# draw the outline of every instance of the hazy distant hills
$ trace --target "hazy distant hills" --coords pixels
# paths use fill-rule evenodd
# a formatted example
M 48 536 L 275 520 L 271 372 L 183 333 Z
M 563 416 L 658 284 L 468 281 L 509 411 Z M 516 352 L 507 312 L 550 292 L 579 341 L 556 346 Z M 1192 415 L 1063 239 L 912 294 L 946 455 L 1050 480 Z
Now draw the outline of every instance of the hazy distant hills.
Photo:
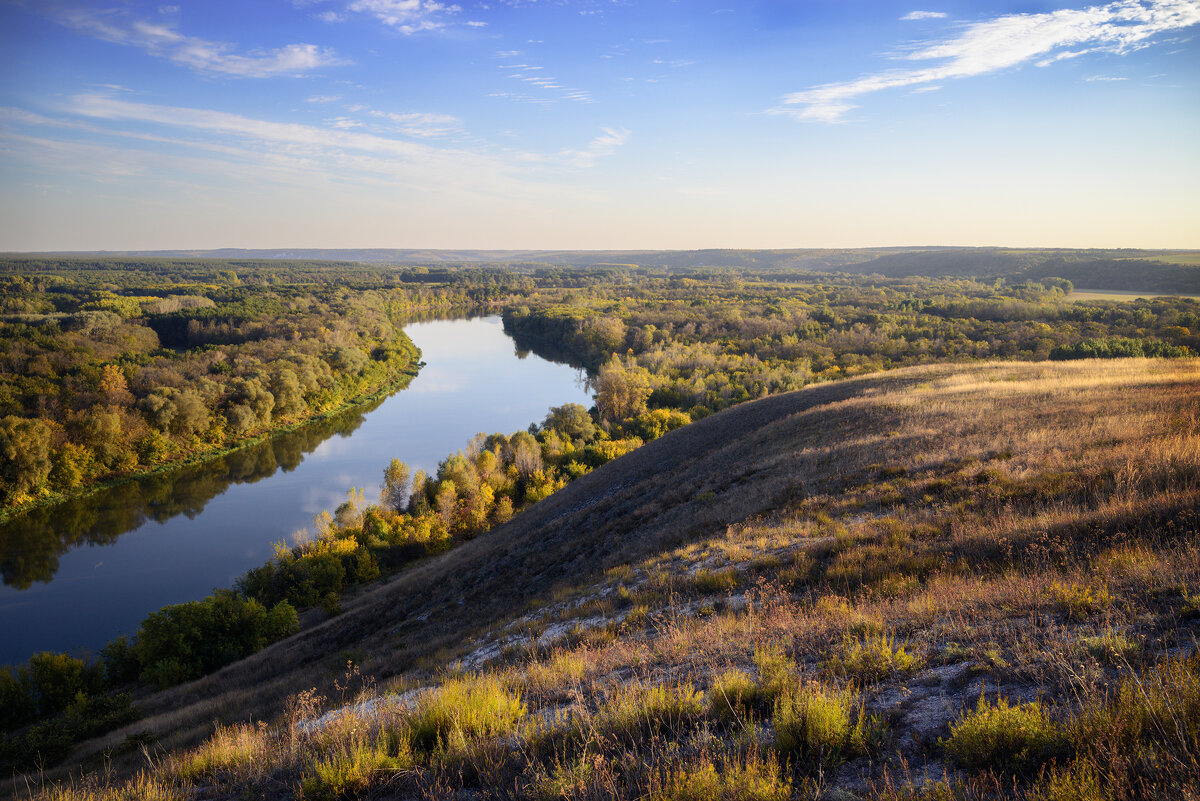
M 761 273 L 818 272 L 877 274 L 892 277 L 919 276 L 997 278 L 1038 280 L 1049 277 L 1067 278 L 1081 288 L 1169 293 L 1200 294 L 1200 251 L 1150 250 L 958 248 L 946 247 L 899 247 L 895 248 L 754 250 L 748 249 L 567 251 L 529 250 L 338 249 L 243 249 L 81 252 L 37 255 L 114 258 L 160 258 L 269 259 L 343 261 L 398 265 L 501 265 L 525 267 L 544 265 L 572 267 L 633 266 L 670 269 L 709 268 L 739 268 Z

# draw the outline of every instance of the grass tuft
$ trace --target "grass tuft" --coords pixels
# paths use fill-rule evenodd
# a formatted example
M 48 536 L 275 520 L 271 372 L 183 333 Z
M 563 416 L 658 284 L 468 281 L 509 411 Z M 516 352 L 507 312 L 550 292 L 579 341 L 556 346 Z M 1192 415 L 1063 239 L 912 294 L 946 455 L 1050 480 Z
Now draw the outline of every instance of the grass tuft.
M 799 686 L 781 697 L 775 703 L 773 717 L 776 734 L 776 747 L 782 755 L 796 758 L 798 763 L 829 768 L 848 758 L 865 754 L 877 722 L 865 714 L 862 700 L 852 688 L 837 688 L 814 682 Z
M 1022 774 L 1032 773 L 1062 753 L 1066 744 L 1064 732 L 1050 720 L 1048 713 L 1039 702 L 1012 705 L 1002 698 L 991 704 L 981 696 L 975 708 L 956 723 L 952 723 L 950 737 L 944 742 L 947 753 L 961 766 L 972 771 L 990 770 L 1001 773 Z
M 873 683 L 899 672 L 911 672 L 920 666 L 921 660 L 907 651 L 904 643 L 898 643 L 885 632 L 858 639 L 846 638 L 840 651 L 825 662 L 825 668 L 833 675 L 850 678 L 862 683 Z
M 429 751 L 439 748 L 447 750 L 465 747 L 472 740 L 505 735 L 513 732 L 527 711 L 519 695 L 506 690 L 500 680 L 492 676 L 470 677 L 449 679 L 441 687 L 422 698 L 409 723 L 411 741 L 414 748 Z
M 651 801 L 785 801 L 791 797 L 791 781 L 780 776 L 777 767 L 753 753 L 743 761 L 734 760 L 718 766 L 708 759 L 691 765 L 683 766 L 673 771 L 662 789 L 650 795 Z

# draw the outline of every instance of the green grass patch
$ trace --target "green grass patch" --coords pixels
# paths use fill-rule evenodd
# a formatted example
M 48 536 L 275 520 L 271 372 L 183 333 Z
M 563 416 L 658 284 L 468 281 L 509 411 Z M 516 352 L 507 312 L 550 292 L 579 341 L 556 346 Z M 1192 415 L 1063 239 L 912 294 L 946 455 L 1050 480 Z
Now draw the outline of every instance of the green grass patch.
M 862 700 L 852 688 L 839 688 L 815 682 L 796 687 L 776 700 L 772 717 L 776 733 L 776 748 L 785 758 L 792 759 L 800 766 L 831 768 L 851 757 L 866 754 L 879 722 L 865 714 Z
M 850 678 L 861 683 L 871 683 L 879 681 L 895 673 L 911 672 L 921 665 L 921 660 L 907 651 L 905 643 L 899 643 L 885 632 L 868 635 L 860 639 L 848 638 L 844 640 L 840 651 L 829 658 L 824 664 L 825 669 L 833 675 Z
M 436 749 L 448 750 L 465 747 L 473 740 L 510 734 L 528 712 L 519 695 L 506 689 L 499 679 L 491 676 L 450 679 L 438 689 L 422 698 L 409 722 L 409 734 L 413 747 L 428 751 Z
M 1030 774 L 1063 753 L 1066 743 L 1065 733 L 1051 719 L 1040 702 L 1011 705 L 1003 697 L 992 704 L 981 696 L 975 708 L 956 723 L 952 723 L 950 736 L 944 741 L 945 749 L 957 764 L 971 771 L 989 770 L 1001 773 Z

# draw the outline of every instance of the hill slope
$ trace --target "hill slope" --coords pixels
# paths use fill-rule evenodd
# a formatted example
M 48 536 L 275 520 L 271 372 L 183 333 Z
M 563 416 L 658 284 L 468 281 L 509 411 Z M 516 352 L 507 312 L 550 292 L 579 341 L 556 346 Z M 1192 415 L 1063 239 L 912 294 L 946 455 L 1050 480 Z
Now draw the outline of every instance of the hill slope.
M 149 717 L 88 750 L 115 746 L 127 733 L 155 731 L 164 750 L 195 744 L 211 725 L 286 715 L 275 729 L 229 728 L 188 756 L 168 759 L 144 782 L 190 797 L 380 794 L 446 795 L 459 789 L 534 797 L 706 797 L 723 779 L 783 797 L 836 787 L 862 793 L 943 777 L 983 797 L 1000 787 L 1078 787 L 1092 777 L 1100 791 L 1132 797 L 1170 787 L 1198 791 L 1192 772 L 1200 763 L 1200 685 L 1195 662 L 1162 662 L 1195 650 L 1195 616 L 1200 614 L 1200 363 L 1134 361 L 941 365 L 822 385 L 741 405 L 673 432 L 577 481 L 504 525 L 351 601 L 342 614 L 192 685 L 140 700 Z M 352 697 L 363 674 L 375 677 L 378 699 L 316 732 L 317 705 L 296 694 L 313 687 L 332 699 Z M 450 681 L 434 692 L 402 692 L 455 665 L 496 677 Z M 975 701 L 1000 695 L 1023 707 L 987 706 L 973 719 Z M 1130 721 L 1141 720 L 1140 751 L 1126 751 Z M 340 676 L 348 657 L 361 671 Z

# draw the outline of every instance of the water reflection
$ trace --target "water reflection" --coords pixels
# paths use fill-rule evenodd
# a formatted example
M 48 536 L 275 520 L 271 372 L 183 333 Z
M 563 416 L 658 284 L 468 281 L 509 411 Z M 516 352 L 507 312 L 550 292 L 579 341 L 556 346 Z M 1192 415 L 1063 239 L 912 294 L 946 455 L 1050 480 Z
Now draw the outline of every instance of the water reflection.
M 249 484 L 274 475 L 277 471 L 290 472 L 309 454 L 335 435 L 347 436 L 361 426 L 366 416 L 384 401 L 379 399 L 253 445 L 204 462 L 126 482 L 115 487 L 17 516 L 0 528 L 0 571 L 5 585 L 26 590 L 35 582 L 50 582 L 59 568 L 59 558 L 70 550 L 85 545 L 105 545 L 151 521 L 162 523 L 180 514 L 192 520 L 203 511 L 208 502 L 235 484 Z
M 96 649 L 119 634 L 132 634 L 147 614 L 165 605 L 199 598 L 270 559 L 274 544 L 311 525 L 315 513 L 336 508 L 351 487 L 364 488 L 368 502 L 374 499 L 386 462 L 397 456 L 416 469 L 435 471 L 440 460 L 465 446 L 477 432 L 513 432 L 543 418 L 549 407 L 569 402 L 591 404 L 582 372 L 531 354 L 518 358 L 497 317 L 433 321 L 406 325 L 426 364 L 405 391 L 205 463 L 146 478 L 19 517 L 0 528 L 0 572 L 6 586 L 0 586 L 0 663 L 21 662 L 38 650 Z

